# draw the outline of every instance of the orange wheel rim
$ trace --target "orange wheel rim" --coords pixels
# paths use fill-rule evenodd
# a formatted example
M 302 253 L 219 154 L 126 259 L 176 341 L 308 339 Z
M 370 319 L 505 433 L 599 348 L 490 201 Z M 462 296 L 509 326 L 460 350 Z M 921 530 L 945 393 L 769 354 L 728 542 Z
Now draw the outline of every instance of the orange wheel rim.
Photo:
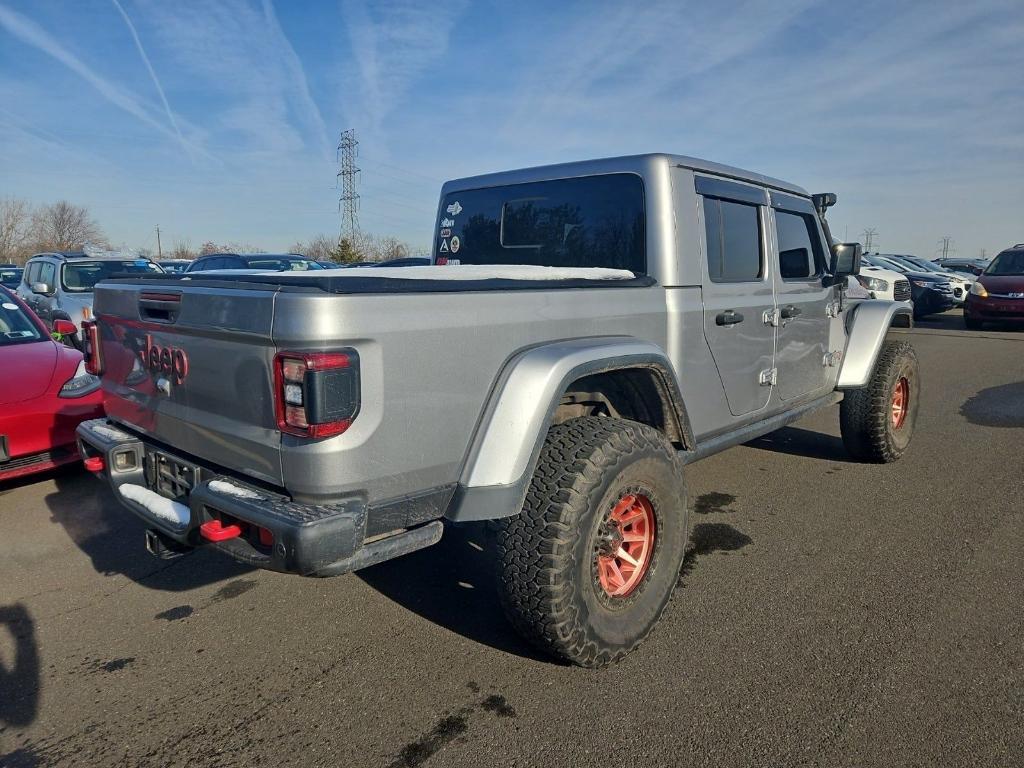
M 909 392 L 909 383 L 906 377 L 901 377 L 898 381 L 895 387 L 892 399 L 891 415 L 892 425 L 895 430 L 899 430 L 904 425 L 909 406 L 910 393 Z
M 600 587 L 610 597 L 620 598 L 628 596 L 639 586 L 647 572 L 653 552 L 656 532 L 653 506 L 646 496 L 630 493 L 620 498 L 603 522 L 598 532 L 597 565 L 597 576 Z

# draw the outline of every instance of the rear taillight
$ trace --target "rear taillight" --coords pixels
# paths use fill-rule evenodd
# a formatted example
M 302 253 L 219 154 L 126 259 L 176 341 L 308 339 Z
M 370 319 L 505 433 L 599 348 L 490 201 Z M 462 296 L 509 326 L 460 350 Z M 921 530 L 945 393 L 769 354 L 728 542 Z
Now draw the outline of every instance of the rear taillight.
M 313 438 L 329 437 L 346 431 L 358 413 L 360 403 L 359 356 L 353 349 L 339 352 L 306 353 L 302 352 L 281 352 L 276 355 L 274 363 L 275 383 L 275 402 L 278 427 L 282 432 Z
M 82 339 L 84 360 L 87 373 L 98 376 L 102 374 L 103 370 L 102 350 L 100 342 L 100 333 L 98 324 L 96 320 L 84 320 L 82 324 Z

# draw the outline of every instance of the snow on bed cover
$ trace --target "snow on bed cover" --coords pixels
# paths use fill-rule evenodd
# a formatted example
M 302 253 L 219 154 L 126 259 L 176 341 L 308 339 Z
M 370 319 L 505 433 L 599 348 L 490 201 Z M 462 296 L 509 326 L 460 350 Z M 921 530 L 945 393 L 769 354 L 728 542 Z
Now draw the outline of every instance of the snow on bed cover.
M 149 511 L 153 516 L 166 521 L 179 528 L 183 528 L 190 522 L 190 509 L 185 505 L 166 498 L 144 487 L 133 484 L 122 484 L 118 489 L 120 494 L 126 498 L 139 504 Z
M 553 267 L 530 265 L 424 265 L 401 267 L 359 267 L 328 269 L 322 271 L 268 272 L 278 277 L 359 277 L 428 280 L 481 280 L 494 279 L 535 281 L 583 279 L 588 280 L 620 280 L 633 279 L 635 274 L 625 269 Z
M 239 498 L 247 499 L 262 500 L 263 496 L 253 491 L 246 488 L 240 487 L 228 482 L 220 480 L 214 480 L 209 483 L 208 487 L 215 492 Z

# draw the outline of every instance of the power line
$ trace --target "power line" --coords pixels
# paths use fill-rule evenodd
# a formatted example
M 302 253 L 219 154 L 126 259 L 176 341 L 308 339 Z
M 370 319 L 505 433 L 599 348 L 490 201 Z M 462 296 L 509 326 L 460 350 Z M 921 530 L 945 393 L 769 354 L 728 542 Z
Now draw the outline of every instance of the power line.
M 339 165 L 337 176 L 341 184 L 342 194 L 339 200 L 339 210 L 341 214 L 340 237 L 353 237 L 358 229 L 358 222 L 357 213 L 359 205 L 359 196 L 356 190 L 356 177 L 359 171 L 355 164 L 355 159 L 358 152 L 358 141 L 355 134 L 355 129 L 350 129 L 342 132 L 337 150 L 337 158 Z

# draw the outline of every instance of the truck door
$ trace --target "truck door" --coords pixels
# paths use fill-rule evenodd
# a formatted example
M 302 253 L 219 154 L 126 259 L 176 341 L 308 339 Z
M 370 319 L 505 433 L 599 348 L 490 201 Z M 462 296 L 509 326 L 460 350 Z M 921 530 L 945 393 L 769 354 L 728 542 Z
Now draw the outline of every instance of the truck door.
M 774 235 L 773 266 L 778 313 L 778 325 L 775 363 L 779 396 L 783 401 L 830 389 L 830 371 L 826 366 L 830 327 L 829 307 L 834 298 L 835 289 L 822 283 L 826 273 L 826 254 L 817 217 L 809 200 L 772 192 L 771 197 Z
M 738 416 L 758 411 L 767 405 L 771 392 L 775 336 L 775 328 L 769 323 L 775 307 L 772 276 L 767 265 L 767 196 L 765 190 L 755 186 L 698 176 L 696 182 L 704 223 L 704 254 L 702 292 L 704 316 L 704 332 L 722 383 L 731 414 Z

